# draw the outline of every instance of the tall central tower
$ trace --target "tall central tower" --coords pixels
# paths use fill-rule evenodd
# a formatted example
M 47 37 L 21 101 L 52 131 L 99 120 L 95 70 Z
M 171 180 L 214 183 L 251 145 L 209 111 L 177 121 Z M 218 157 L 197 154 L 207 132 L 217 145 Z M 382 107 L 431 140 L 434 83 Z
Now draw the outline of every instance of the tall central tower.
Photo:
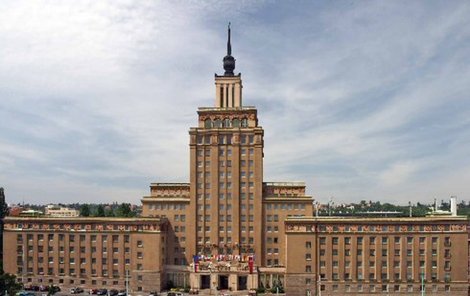
M 227 54 L 223 59 L 224 75 L 215 75 L 215 103 L 213 107 L 199 107 L 198 112 L 198 126 L 190 129 L 190 216 L 195 222 L 188 227 L 187 257 L 194 255 L 216 256 L 221 255 L 231 255 L 243 257 L 253 256 L 256 264 L 260 265 L 263 245 L 262 238 L 263 227 L 262 210 L 263 176 L 263 129 L 258 124 L 257 111 L 255 107 L 242 105 L 242 85 L 241 74 L 234 75 L 235 59 L 232 55 L 230 29 L 230 24 L 228 30 Z

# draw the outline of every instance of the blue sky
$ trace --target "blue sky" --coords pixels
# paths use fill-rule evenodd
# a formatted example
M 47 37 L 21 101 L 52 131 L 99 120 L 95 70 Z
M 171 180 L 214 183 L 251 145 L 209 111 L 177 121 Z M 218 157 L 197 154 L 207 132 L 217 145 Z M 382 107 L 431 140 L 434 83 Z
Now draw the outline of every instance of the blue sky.
M 48 203 L 53 202 L 139 202 L 150 182 L 187 181 L 189 170 L 188 128 L 197 124 L 196 107 L 213 105 L 213 74 L 222 72 L 222 61 L 226 47 L 226 24 L 232 21 L 233 51 L 244 84 L 244 104 L 258 106 L 260 123 L 265 129 L 265 181 L 306 181 L 309 194 L 324 203 L 332 196 L 337 203 L 371 199 L 406 204 L 409 200 L 429 202 L 455 195 L 461 200 L 470 200 L 470 3 L 466 1 L 112 1 L 0 1 L 0 169 L 0 186 L 5 186 L 8 202 Z

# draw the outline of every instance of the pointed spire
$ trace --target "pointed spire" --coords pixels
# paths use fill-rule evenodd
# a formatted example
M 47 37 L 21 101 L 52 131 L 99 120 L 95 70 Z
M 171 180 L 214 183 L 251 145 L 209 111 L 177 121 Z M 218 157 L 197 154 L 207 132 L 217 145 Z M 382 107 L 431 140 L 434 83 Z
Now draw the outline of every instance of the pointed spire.
M 231 29 L 230 27 L 231 23 L 229 21 L 228 28 L 228 34 L 227 51 L 227 56 L 231 56 Z
M 231 24 L 229 21 L 228 28 L 228 32 L 227 51 L 227 55 L 224 57 L 223 62 L 223 66 L 225 71 L 224 75 L 227 76 L 232 76 L 234 75 L 235 63 L 235 59 L 232 57 L 231 52 L 231 30 L 230 26 Z

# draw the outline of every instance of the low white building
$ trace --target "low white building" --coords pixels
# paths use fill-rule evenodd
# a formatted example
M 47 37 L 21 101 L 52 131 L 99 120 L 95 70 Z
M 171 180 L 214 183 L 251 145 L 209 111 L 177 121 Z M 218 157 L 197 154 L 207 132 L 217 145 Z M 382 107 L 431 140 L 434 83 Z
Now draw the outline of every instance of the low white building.
M 45 209 L 45 215 L 52 217 L 78 217 L 80 213 L 79 210 L 67 208 L 68 207 L 63 207 L 55 205 L 47 205 Z

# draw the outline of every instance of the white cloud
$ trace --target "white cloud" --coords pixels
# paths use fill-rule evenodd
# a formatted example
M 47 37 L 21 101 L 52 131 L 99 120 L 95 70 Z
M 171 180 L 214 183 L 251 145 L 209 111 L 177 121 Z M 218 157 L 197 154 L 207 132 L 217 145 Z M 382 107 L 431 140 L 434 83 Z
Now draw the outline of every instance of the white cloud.
M 244 103 L 258 106 L 260 122 L 266 130 L 265 177 L 269 180 L 306 180 L 311 194 L 324 201 L 332 195 L 341 200 L 389 198 L 404 203 L 412 192 L 418 199 L 429 200 L 429 183 L 436 193 L 443 194 L 452 187 L 464 188 L 460 178 L 451 179 L 455 170 L 466 176 L 469 160 L 465 156 L 470 140 L 468 114 L 470 107 L 468 102 L 470 67 L 468 60 L 470 29 L 468 15 L 470 6 L 465 2 L 448 5 L 401 2 L 377 2 L 366 5 L 332 3 L 311 7 L 283 7 L 285 3 L 259 2 L 202 2 L 62 1 L 3 1 L 0 5 L 0 137 L 0 177 L 10 199 L 17 200 L 26 196 L 42 203 L 44 195 L 58 202 L 65 194 L 76 200 L 131 200 L 137 203 L 151 181 L 187 181 L 189 171 L 188 128 L 196 124 L 196 107 L 213 105 L 213 72 L 221 72 L 221 62 L 225 48 L 225 25 L 229 19 L 233 22 L 233 47 L 238 69 L 244 73 Z M 43 197 L 36 199 L 36 190 L 43 192 Z M 435 167 L 443 167 L 438 175 Z
M 392 165 L 380 174 L 379 177 L 380 181 L 386 186 L 398 186 L 403 183 L 409 181 L 417 167 L 413 163 L 407 162 L 399 162 L 401 163 L 396 163 Z

